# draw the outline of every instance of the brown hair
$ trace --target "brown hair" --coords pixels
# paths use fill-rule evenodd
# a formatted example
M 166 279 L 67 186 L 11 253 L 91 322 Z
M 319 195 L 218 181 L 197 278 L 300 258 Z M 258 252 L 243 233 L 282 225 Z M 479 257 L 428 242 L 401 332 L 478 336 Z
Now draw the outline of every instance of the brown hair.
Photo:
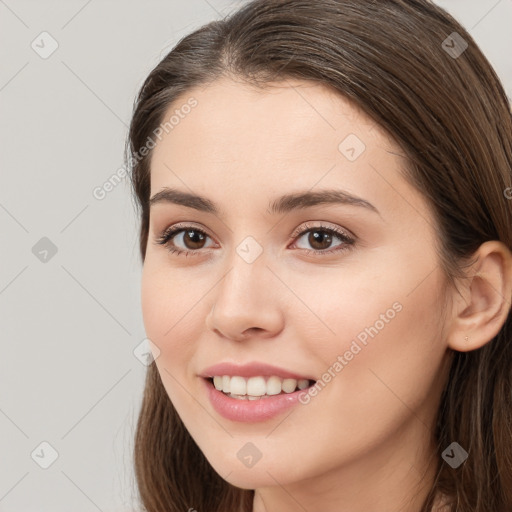
M 162 122 L 170 104 L 193 87 L 227 76 L 261 87 L 279 79 L 294 78 L 321 83 L 352 101 L 391 135 L 403 151 L 407 167 L 407 178 L 424 196 L 431 207 L 438 228 L 440 262 L 450 283 L 463 274 L 463 266 L 484 241 L 499 240 L 512 250 L 511 205 L 503 193 L 511 185 L 512 151 L 512 128 L 510 106 L 498 77 L 467 31 L 441 8 L 425 0 L 254 0 L 223 20 L 211 22 L 182 39 L 149 74 L 136 98 L 127 147 L 133 189 L 140 217 L 140 249 L 143 262 L 148 238 L 151 152 L 141 158 L 139 151 Z M 431 511 L 436 494 L 449 497 L 451 511 L 467 512 L 512 511 L 512 319 L 510 312 L 498 336 L 476 351 L 454 352 L 448 380 L 442 395 L 435 434 L 439 458 L 435 480 L 421 512 Z M 148 367 L 143 400 L 137 426 L 134 455 L 136 478 L 142 503 L 148 512 L 178 512 L 194 508 L 201 512 L 251 511 L 254 491 L 232 487 L 214 471 L 185 428 L 166 393 L 154 363 Z M 455 440 L 470 454 L 463 465 L 455 470 L 441 459 L 441 452 Z M 463 49 L 462 41 L 453 35 L 455 31 L 469 46 L 457 57 L 449 48 Z

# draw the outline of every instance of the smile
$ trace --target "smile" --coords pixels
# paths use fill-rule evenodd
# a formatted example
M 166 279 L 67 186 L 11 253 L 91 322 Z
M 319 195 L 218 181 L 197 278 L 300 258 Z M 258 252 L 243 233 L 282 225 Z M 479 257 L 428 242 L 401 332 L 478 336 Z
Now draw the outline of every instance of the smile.
M 307 379 L 283 379 L 277 376 L 263 377 L 265 376 L 257 376 L 246 378 L 239 376 L 233 376 L 225 375 L 223 376 L 213 376 L 213 384 L 216 389 L 233 398 L 251 400 L 257 400 L 264 397 L 273 396 L 285 393 L 289 394 L 295 391 L 305 389 L 313 383 Z
M 220 416 L 233 422 L 252 423 L 266 421 L 278 416 L 287 410 L 299 404 L 301 394 L 306 393 L 315 381 L 306 380 L 301 383 L 301 387 L 306 383 L 307 387 L 298 388 L 298 383 L 286 382 L 288 378 L 281 383 L 270 384 L 270 388 L 275 385 L 277 391 L 277 385 L 291 388 L 293 383 L 293 391 L 282 390 L 277 394 L 268 394 L 256 395 L 227 393 L 215 387 L 213 378 L 202 378 L 208 398 L 213 408 Z M 267 382 L 261 382 L 262 377 L 253 377 L 248 379 L 247 385 L 253 378 L 262 391 L 264 383 L 267 391 L 268 382 L 273 378 L 271 376 Z M 235 375 L 235 391 L 239 382 Z M 230 384 L 234 377 L 230 377 L 229 384 Z M 224 385 L 224 375 L 222 379 Z

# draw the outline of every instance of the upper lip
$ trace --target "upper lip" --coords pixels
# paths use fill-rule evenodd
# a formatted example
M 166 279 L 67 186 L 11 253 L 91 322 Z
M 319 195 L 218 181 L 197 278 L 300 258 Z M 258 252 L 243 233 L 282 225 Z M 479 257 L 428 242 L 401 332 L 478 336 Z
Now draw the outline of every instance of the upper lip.
M 242 365 L 228 362 L 223 362 L 206 368 L 201 372 L 200 377 L 209 378 L 216 376 L 239 376 L 247 378 L 255 376 L 276 376 L 283 379 L 287 378 L 299 380 L 304 379 L 316 381 L 313 377 L 306 375 L 302 375 L 279 367 L 260 362 L 253 362 Z

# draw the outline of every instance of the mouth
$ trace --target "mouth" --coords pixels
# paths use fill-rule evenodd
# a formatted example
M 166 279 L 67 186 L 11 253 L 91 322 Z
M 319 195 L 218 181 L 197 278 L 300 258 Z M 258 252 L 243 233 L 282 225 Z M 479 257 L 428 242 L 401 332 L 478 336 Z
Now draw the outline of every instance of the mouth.
M 230 421 L 240 423 L 249 423 L 264 422 L 280 416 L 289 409 L 296 406 L 300 403 L 305 404 L 303 397 L 316 382 L 309 379 L 294 379 L 288 378 L 282 379 L 276 376 L 257 376 L 246 378 L 239 376 L 228 376 L 224 375 L 211 377 L 205 375 L 201 379 L 204 383 L 206 394 L 214 410 L 221 416 Z
M 241 364 L 228 361 L 224 361 L 204 369 L 199 375 L 204 384 L 206 394 L 212 407 L 218 414 L 226 419 L 236 422 L 257 422 L 269 420 L 283 414 L 286 410 L 299 404 L 309 403 L 306 396 L 310 388 L 317 383 L 312 374 L 302 373 L 304 370 L 292 370 L 258 361 L 253 361 Z
M 254 376 L 249 378 L 240 376 L 219 375 L 205 378 L 216 390 L 233 399 L 254 401 L 269 398 L 280 395 L 289 395 L 298 391 L 307 390 L 314 385 L 316 381 L 309 379 L 282 378 L 277 376 Z

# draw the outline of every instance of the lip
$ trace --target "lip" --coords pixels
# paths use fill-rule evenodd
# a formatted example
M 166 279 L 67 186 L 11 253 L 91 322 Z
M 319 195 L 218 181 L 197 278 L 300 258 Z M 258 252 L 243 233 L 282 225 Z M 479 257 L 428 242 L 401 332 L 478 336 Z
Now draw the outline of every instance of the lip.
M 228 362 L 224 362 L 208 367 L 201 372 L 200 376 L 206 379 L 216 376 L 240 376 L 245 378 L 249 378 L 255 376 L 262 376 L 266 377 L 275 376 L 282 378 L 282 379 L 289 378 L 298 380 L 305 379 L 316 381 L 317 379 L 309 375 L 301 375 L 279 367 L 260 362 L 253 362 L 241 365 Z
M 207 395 L 214 409 L 218 414 L 227 419 L 232 421 L 250 423 L 265 421 L 277 416 L 287 410 L 299 404 L 299 398 L 301 394 L 307 392 L 308 388 L 287 394 L 282 394 L 271 396 L 257 400 L 243 400 L 232 398 L 215 388 L 211 380 L 207 376 L 201 379 L 203 381 Z

